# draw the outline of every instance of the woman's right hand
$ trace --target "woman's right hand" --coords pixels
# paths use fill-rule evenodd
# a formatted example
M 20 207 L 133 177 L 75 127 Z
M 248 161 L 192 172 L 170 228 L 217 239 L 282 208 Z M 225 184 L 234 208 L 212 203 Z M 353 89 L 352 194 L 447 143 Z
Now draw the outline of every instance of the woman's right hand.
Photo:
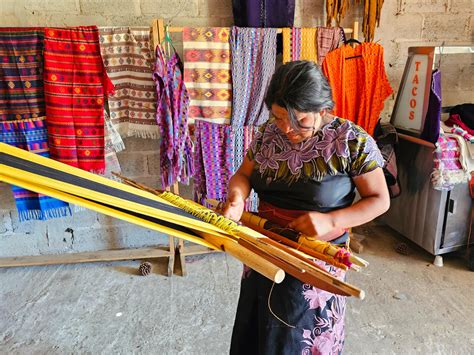
M 225 203 L 224 207 L 221 212 L 224 217 L 231 219 L 237 222 L 239 221 L 243 213 L 245 205 L 245 201 L 241 194 L 235 191 L 229 194 Z

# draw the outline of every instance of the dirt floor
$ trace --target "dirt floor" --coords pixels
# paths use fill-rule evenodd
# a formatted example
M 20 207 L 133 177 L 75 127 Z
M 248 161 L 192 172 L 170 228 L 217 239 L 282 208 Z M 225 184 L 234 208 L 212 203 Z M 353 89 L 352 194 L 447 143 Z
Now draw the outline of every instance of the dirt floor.
M 153 273 L 146 277 L 137 275 L 138 261 L 55 266 L 0 269 L 0 354 L 62 354 L 66 353 L 143 354 L 227 354 L 238 294 L 241 266 L 238 261 L 222 253 L 198 257 L 189 257 L 187 264 L 188 276 L 165 277 L 165 260 L 154 264 Z M 345 354 L 472 354 L 474 347 L 474 273 L 468 270 L 462 255 L 452 254 L 444 257 L 444 267 L 440 268 L 432 265 L 433 257 L 385 227 L 373 225 L 358 230 L 365 235 L 363 257 L 370 262 L 369 268 L 359 273 L 350 273 L 348 281 L 366 291 L 367 297 L 362 301 L 354 299 L 349 300 Z M 394 250 L 402 242 L 406 242 L 408 255 L 401 255 Z

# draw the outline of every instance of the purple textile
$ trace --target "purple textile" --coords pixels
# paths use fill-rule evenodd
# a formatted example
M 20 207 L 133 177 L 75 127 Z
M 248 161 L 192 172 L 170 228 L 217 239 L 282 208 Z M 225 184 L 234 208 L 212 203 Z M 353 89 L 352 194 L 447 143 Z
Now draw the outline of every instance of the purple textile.
M 195 155 L 194 162 L 195 166 L 194 185 L 194 192 L 196 201 L 203 203 L 205 198 L 225 201 L 226 197 L 228 183 L 233 173 L 233 150 L 234 144 L 232 130 L 230 125 L 214 123 L 201 120 L 195 120 Z
M 438 140 L 440 132 L 441 104 L 442 99 L 441 96 L 441 71 L 435 69 L 432 74 L 431 86 L 430 90 L 429 103 L 427 114 L 425 120 L 424 127 L 420 137 L 425 140 L 434 143 L 436 143 Z
M 234 25 L 241 27 L 293 27 L 295 7 L 295 0 L 232 0 L 233 9 Z
M 166 59 L 161 46 L 157 46 L 156 53 L 156 60 L 153 77 L 156 83 L 157 101 L 157 113 L 156 118 L 161 131 L 160 160 L 161 178 L 163 187 L 167 187 L 179 181 L 188 184 L 189 177 L 194 174 L 194 167 L 192 151 L 192 143 L 190 137 L 188 126 L 188 117 L 189 97 L 183 79 L 183 66 L 177 53 L 173 47 L 173 52 L 170 57 Z

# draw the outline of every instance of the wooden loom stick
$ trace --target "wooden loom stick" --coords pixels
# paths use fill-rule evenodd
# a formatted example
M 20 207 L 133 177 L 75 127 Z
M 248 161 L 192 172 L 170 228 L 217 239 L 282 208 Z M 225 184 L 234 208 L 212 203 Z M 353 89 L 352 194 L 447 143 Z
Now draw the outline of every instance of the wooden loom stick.
M 329 286 L 332 293 L 334 289 L 338 290 L 337 294 L 350 295 L 363 299 L 365 295 L 363 291 L 338 279 L 325 270 L 309 261 L 300 255 L 293 253 L 288 253 L 287 248 L 265 236 L 247 227 L 237 225 L 236 223 L 229 220 L 228 225 L 221 224 L 221 228 L 232 234 L 238 238 L 238 243 L 248 248 L 251 244 L 250 250 L 270 261 L 278 261 L 275 265 L 290 273 L 305 282 L 307 282 L 327 290 Z M 224 221 L 228 220 L 223 217 L 218 217 L 213 211 L 191 201 L 186 200 L 169 192 L 164 192 L 158 195 L 167 200 L 176 206 L 182 208 L 186 211 L 191 213 L 192 205 L 195 204 L 204 211 L 212 216 L 209 222 L 212 223 L 212 218 L 219 218 Z M 198 216 L 200 211 L 195 211 L 194 215 Z
M 243 246 L 235 241 L 219 237 L 206 233 L 196 232 L 205 240 L 214 245 L 219 249 L 231 255 L 249 267 L 276 283 L 281 283 L 285 277 L 285 272 L 279 267 L 269 262 L 260 255 Z
M 278 234 L 264 228 L 259 225 L 250 223 L 246 218 L 240 220 L 243 224 L 263 234 L 271 239 L 289 246 L 297 250 L 300 250 L 305 253 L 309 257 L 313 257 L 319 259 L 339 268 L 346 270 L 349 268 L 345 265 L 336 261 L 332 258 L 325 255 L 317 252 L 312 249 L 306 247 L 282 236 Z
M 341 285 L 345 283 L 332 276 L 335 280 L 328 281 L 298 268 L 293 265 L 289 264 L 277 257 L 261 250 L 252 243 L 250 243 L 242 239 L 239 243 L 258 254 L 273 264 L 278 266 L 294 277 L 317 288 L 336 294 L 346 296 L 355 296 L 361 299 L 364 299 L 366 293 L 362 290 L 357 290 L 353 293 L 351 289 L 342 288 Z
M 344 294 L 354 296 L 363 299 L 365 296 L 365 292 L 336 278 L 328 272 L 317 266 L 292 255 L 283 250 L 279 244 L 275 242 L 278 245 L 273 245 L 269 242 L 267 237 L 255 237 L 252 232 L 246 231 L 247 227 L 243 227 L 238 233 L 239 239 L 239 244 L 243 244 L 245 246 L 252 244 L 256 250 L 261 250 L 265 253 L 268 254 L 281 261 L 281 263 L 276 264 L 291 275 L 295 268 L 299 271 L 300 275 L 295 277 L 303 276 L 306 278 L 316 279 L 335 287 Z M 263 256 L 265 254 L 259 254 Z M 304 279 L 301 280 L 306 282 Z
M 331 257 L 335 258 L 337 253 L 342 249 L 327 242 L 318 240 L 314 238 L 305 235 L 299 234 L 298 241 L 292 240 L 292 242 L 303 247 L 307 250 L 313 251 L 307 253 L 319 258 L 318 255 L 323 255 L 323 258 L 327 258 L 324 253 L 321 252 L 316 249 L 317 245 L 324 245 L 325 252 Z M 262 227 L 268 225 L 278 229 L 285 229 L 280 226 L 273 223 L 266 219 L 249 212 L 244 212 L 240 221 L 245 224 L 245 223 L 262 228 L 267 232 L 262 234 L 268 233 L 270 238 L 274 239 L 278 236 L 283 239 L 283 243 L 289 240 L 285 235 L 281 235 L 277 233 L 274 233 L 267 228 Z M 370 264 L 363 259 L 356 256 L 350 253 L 349 260 L 352 263 L 360 267 L 366 267 Z M 336 259 L 335 262 L 340 263 Z M 290 246 L 294 246 L 294 244 Z

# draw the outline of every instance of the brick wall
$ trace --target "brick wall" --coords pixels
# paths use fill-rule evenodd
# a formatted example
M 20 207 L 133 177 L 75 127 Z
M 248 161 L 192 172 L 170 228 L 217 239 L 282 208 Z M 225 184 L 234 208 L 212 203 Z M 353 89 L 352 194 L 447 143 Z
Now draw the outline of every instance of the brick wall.
M 160 17 L 175 26 L 228 26 L 232 24 L 231 0 L 33 0 L 0 0 L 0 26 L 28 26 L 123 25 L 149 25 L 152 19 Z M 163 235 L 88 211 L 77 213 L 72 217 L 44 222 L 33 222 L 19 223 L 9 185 L 0 184 L 0 256 L 27 255 L 83 251 L 157 244 L 166 241 Z M 408 47 L 419 45 L 468 44 L 473 42 L 473 0 L 398 0 L 385 2 L 382 14 L 381 26 L 376 30 L 375 39 L 384 46 L 386 70 L 393 88 L 397 90 L 403 72 Z M 158 141 L 129 138 L 125 140 L 127 149 L 119 155 L 124 174 L 152 186 L 159 186 Z M 474 90 L 472 77 L 474 62 L 470 56 L 442 58 L 444 105 L 450 105 L 462 102 L 472 101 Z M 295 26 L 313 26 L 324 25 L 324 0 L 296 0 L 296 13 Z M 342 25 L 349 28 L 355 19 L 362 22 L 360 7 L 352 7 Z M 386 105 L 385 116 L 389 115 L 393 101 L 389 100 Z M 190 196 L 190 189 L 182 187 L 186 195 Z M 179 49 L 179 37 L 174 35 Z

